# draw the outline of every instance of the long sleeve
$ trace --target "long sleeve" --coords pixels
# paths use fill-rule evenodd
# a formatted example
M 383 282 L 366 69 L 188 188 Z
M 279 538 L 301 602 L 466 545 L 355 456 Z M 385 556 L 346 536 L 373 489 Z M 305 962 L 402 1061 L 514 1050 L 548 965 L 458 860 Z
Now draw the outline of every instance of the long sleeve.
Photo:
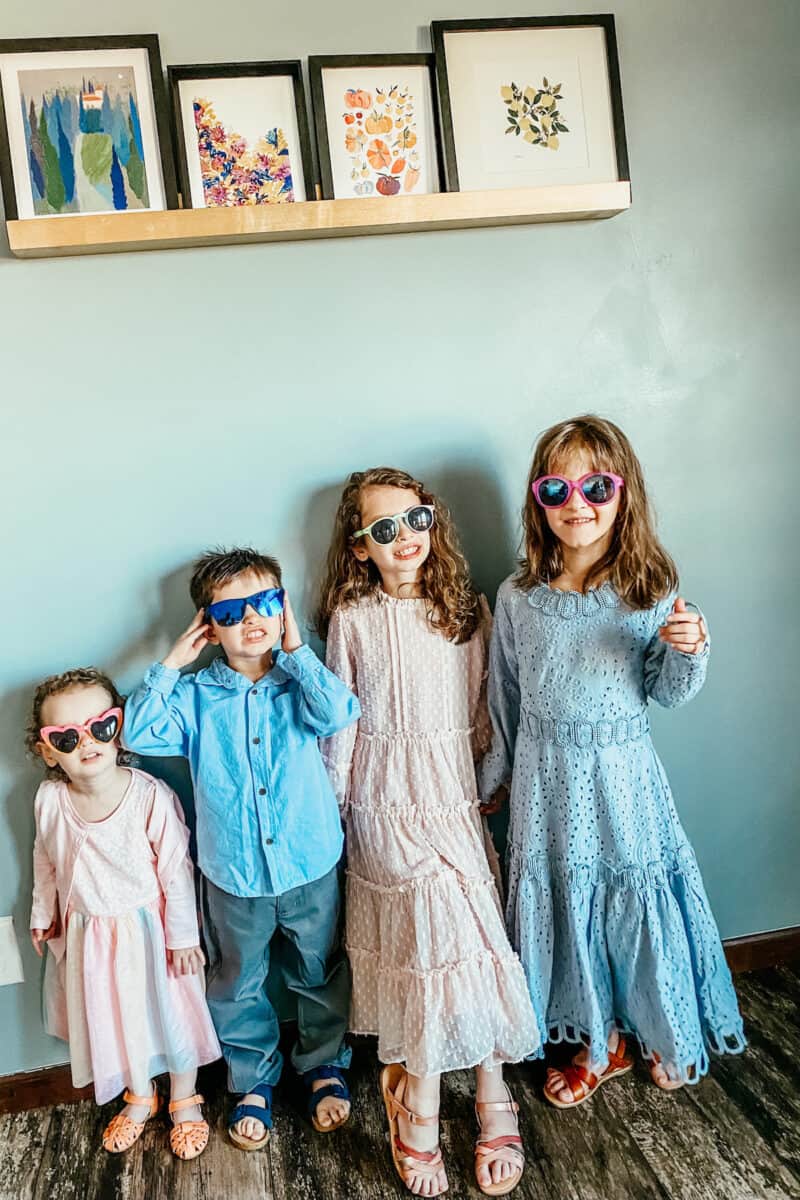
M 492 630 L 492 617 L 485 596 L 480 596 L 481 623 L 474 635 L 476 641 L 475 654 L 471 664 L 470 679 L 470 723 L 472 732 L 471 737 L 473 760 L 477 763 L 484 757 L 491 743 L 492 729 L 488 705 L 487 695 L 489 650 Z
M 360 707 L 354 694 L 337 675 L 323 664 L 309 646 L 304 645 L 289 654 L 279 650 L 275 655 L 275 662 L 299 684 L 301 694 L 300 717 L 320 738 L 330 737 L 356 722 L 360 715 Z
M 513 626 L 504 587 L 500 589 L 497 600 L 489 654 L 488 705 L 492 728 L 491 745 L 479 768 L 479 793 L 482 800 L 488 802 L 500 786 L 510 784 L 520 712 L 520 694 L 518 668 Z
M 193 676 L 181 677 L 180 672 L 157 662 L 148 669 L 142 682 L 127 699 L 125 707 L 122 740 L 124 746 L 131 751 L 152 756 L 167 757 L 188 756 L 189 739 L 194 725 L 191 691 L 193 684 Z
M 349 796 L 352 761 L 358 726 L 356 721 L 322 743 L 322 755 L 342 816 L 346 813 Z M 357 694 L 357 673 L 355 657 L 347 641 L 346 626 L 339 611 L 332 615 L 329 629 L 326 650 L 326 663 L 329 670 L 334 673 L 355 698 Z
M 37 800 L 36 819 L 36 833 L 33 852 L 33 889 L 30 929 L 48 929 L 57 915 L 58 907 L 56 876 L 56 869 L 47 852 L 39 823 L 39 813 Z
M 156 870 L 165 900 L 165 936 L 167 949 L 186 949 L 200 945 L 193 868 L 188 849 L 189 835 L 179 801 L 173 792 L 160 781 L 154 781 L 153 789 L 147 824 L 147 836 L 156 858 Z
M 667 645 L 658 638 L 658 631 L 673 607 L 675 598 L 674 594 L 661 603 L 656 610 L 656 628 L 647 648 L 644 665 L 644 683 L 646 694 L 661 705 L 668 708 L 678 707 L 690 701 L 701 689 L 705 680 L 710 652 L 710 639 L 707 635 L 703 651 L 696 655 L 686 654 Z

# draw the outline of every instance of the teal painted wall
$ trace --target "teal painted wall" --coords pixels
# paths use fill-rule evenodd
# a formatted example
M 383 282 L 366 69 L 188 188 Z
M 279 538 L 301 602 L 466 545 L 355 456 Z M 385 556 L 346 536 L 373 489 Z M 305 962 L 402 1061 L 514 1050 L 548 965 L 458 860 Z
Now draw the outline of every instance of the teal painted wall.
M 29 909 L 32 797 L 40 775 L 21 749 L 31 687 L 47 673 L 95 661 L 130 687 L 189 619 L 188 564 L 208 544 L 254 542 L 281 556 L 299 607 L 307 613 L 340 482 L 350 469 L 391 461 L 420 474 L 453 505 L 478 581 L 491 594 L 511 568 L 531 446 L 541 428 L 579 410 L 594 409 L 624 425 L 645 464 L 665 540 L 680 564 L 686 594 L 706 608 L 715 647 L 708 685 L 689 709 L 655 715 L 656 734 L 724 936 L 800 923 L 796 707 L 797 645 L 798 269 L 799 7 L 794 0 L 615 0 L 616 13 L 634 194 L 633 210 L 608 222 L 22 263 L 0 256 L 3 542 L 0 762 L 0 915 L 13 911 L 24 944 Z M 429 19 L 514 13 L 490 0 L 407 0 L 395 10 L 311 0 L 278 3 L 140 0 L 130 21 L 95 0 L 5 0 L 3 37 L 158 31 L 165 64 L 428 48 Z M 25 948 L 26 984 L 0 989 L 0 1074 L 65 1060 L 64 1048 L 40 1030 L 37 959 Z M 581 11 L 575 0 L 548 0 L 539 12 Z M 749 505 L 744 484 L 755 475 L 763 501 Z

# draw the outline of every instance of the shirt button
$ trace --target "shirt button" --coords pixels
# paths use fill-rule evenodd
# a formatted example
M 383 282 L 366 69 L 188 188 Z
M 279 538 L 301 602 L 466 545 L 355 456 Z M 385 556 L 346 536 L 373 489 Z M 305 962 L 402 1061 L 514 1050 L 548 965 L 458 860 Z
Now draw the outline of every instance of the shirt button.
M 250 695 L 252 696 L 256 696 L 257 694 L 257 688 L 256 690 L 255 688 L 251 690 Z
M 259 795 L 265 795 L 266 793 L 266 788 L 260 788 L 259 791 Z
M 253 740 L 253 744 L 258 744 L 260 743 L 260 739 L 259 737 L 255 737 L 251 740 Z
M 265 839 L 266 844 L 268 845 L 272 845 L 274 841 L 274 839 L 270 837 L 269 837 Z

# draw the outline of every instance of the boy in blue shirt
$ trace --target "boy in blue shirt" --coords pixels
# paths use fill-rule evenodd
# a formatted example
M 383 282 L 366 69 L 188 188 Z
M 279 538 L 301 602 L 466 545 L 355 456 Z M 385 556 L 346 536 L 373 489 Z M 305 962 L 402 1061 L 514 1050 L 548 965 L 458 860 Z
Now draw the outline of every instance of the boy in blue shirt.
M 339 941 L 340 894 L 337 867 L 344 843 L 338 807 L 316 743 L 359 719 L 359 701 L 302 641 L 276 559 L 247 548 L 206 553 L 195 565 L 189 591 L 199 612 L 161 663 L 155 663 L 126 703 L 123 737 L 127 749 L 147 755 L 187 757 L 195 790 L 198 862 L 203 879 L 204 928 L 211 958 L 207 998 L 228 1067 L 229 1089 L 242 1095 L 229 1121 L 230 1138 L 243 1149 L 261 1149 L 270 1137 L 272 1089 L 281 1074 L 278 1019 L 265 991 L 272 938 L 280 931 L 285 936 L 284 975 L 298 1006 L 298 1038 L 291 1057 L 309 1092 L 309 1111 L 316 1129 L 327 1132 L 344 1123 L 350 1114 L 349 1094 L 343 1073 L 352 1055 L 344 1040 L 349 1010 L 349 974 Z M 223 651 L 206 670 L 180 675 L 209 641 Z

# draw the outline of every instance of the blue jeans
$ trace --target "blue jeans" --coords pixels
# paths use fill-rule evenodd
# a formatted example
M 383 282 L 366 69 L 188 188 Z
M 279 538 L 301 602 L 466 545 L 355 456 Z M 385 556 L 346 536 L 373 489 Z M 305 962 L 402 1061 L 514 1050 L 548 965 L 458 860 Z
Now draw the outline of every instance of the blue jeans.
M 207 1000 L 228 1067 L 228 1085 L 231 1091 L 245 1093 L 258 1083 L 277 1084 L 284 1061 L 278 1047 L 280 1022 L 267 993 L 271 945 L 277 934 L 282 934 L 280 961 L 283 979 L 297 1006 L 297 1040 L 291 1054 L 292 1065 L 301 1073 L 321 1065 L 350 1066 L 351 1051 L 344 1040 L 349 1014 L 350 990 L 349 968 L 340 944 L 340 888 L 337 867 L 320 879 L 275 896 L 249 898 L 230 895 L 203 877 L 204 930 L 209 956 Z

